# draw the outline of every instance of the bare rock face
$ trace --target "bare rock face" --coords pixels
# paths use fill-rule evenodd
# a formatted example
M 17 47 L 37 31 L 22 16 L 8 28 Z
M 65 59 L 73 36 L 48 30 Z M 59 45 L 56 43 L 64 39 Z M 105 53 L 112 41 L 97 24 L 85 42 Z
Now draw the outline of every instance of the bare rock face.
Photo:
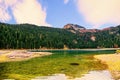
M 80 30 L 84 30 L 85 28 L 76 24 L 69 24 L 65 25 L 63 29 L 73 30 L 77 30 L 75 31 Z
M 62 28 L 70 31 L 74 33 L 78 33 L 76 32 L 83 33 L 89 32 L 93 33 L 98 31 L 100 30 L 94 29 L 86 29 L 85 27 L 75 24 L 68 24 L 66 25 Z

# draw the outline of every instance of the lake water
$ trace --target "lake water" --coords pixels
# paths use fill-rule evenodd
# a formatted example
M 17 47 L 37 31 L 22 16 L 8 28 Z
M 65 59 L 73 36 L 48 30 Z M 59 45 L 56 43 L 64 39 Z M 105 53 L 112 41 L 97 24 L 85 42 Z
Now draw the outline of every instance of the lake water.
M 110 54 L 114 53 L 114 50 L 91 50 L 93 51 L 85 50 L 52 50 L 48 51 L 53 53 L 53 55 L 42 57 L 35 58 L 25 61 L 14 62 L 0 63 L 0 79 L 5 79 L 9 78 L 12 79 L 25 80 L 29 80 L 35 78 L 37 76 L 50 76 L 54 74 L 62 74 L 69 77 L 69 78 L 73 79 L 77 79 L 78 77 L 82 77 L 83 75 L 88 73 L 92 71 L 102 71 L 107 69 L 107 65 L 102 63 L 101 62 L 101 61 L 94 59 L 93 55 L 106 54 Z

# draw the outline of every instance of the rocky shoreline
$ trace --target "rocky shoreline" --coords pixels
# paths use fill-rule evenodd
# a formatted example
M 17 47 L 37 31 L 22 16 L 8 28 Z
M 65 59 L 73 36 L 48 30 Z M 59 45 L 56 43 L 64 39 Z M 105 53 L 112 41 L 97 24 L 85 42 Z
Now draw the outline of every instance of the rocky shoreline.
M 36 57 L 40 57 L 45 56 L 53 54 L 49 52 L 30 52 L 26 50 L 0 50 L 0 62 L 5 62 L 14 61 L 18 61 L 30 59 Z

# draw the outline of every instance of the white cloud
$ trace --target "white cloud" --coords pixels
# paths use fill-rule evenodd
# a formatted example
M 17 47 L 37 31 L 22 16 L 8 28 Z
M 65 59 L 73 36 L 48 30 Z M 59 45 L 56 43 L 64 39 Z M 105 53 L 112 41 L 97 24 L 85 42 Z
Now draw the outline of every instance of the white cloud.
M 109 23 L 114 24 L 120 24 L 120 4 L 119 6 L 120 0 L 76 0 L 76 2 L 79 12 L 83 14 L 82 15 L 86 18 L 84 19 L 91 24 L 97 26 L 95 25 L 99 26 L 103 24 Z
M 5 11 L 7 10 L 2 10 L 4 9 L 0 7 L 0 21 L 4 22 L 10 20 L 11 18 L 11 16 Z
M 67 4 L 69 1 L 70 0 L 64 0 L 64 4 Z
M 12 14 L 17 23 L 27 23 L 39 25 L 50 26 L 46 21 L 46 17 L 47 15 L 45 9 L 44 11 L 40 3 L 36 0 L 0 0 L 1 3 L 5 3 L 3 4 L 5 5 L 1 4 L 0 10 L 2 6 L 3 7 L 7 7 L 6 8 L 1 10 L 0 17 L 0 21 L 5 21 L 3 22 L 8 21 L 11 19 L 12 16 L 9 14 L 8 8 L 9 8 L 12 10 Z M 4 14 L 6 14 L 6 18 L 5 16 Z
M 4 22 L 10 20 L 11 18 L 11 17 L 8 12 L 8 8 L 5 4 L 4 0 L 0 0 L 0 21 Z

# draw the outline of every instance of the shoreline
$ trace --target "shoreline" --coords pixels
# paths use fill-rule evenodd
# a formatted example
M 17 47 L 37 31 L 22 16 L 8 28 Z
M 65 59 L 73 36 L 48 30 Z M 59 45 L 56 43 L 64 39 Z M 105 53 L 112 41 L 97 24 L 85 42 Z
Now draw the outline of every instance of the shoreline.
M 37 57 L 41 57 L 50 55 L 53 53 L 47 52 L 30 52 L 26 50 L 0 50 L 0 63 L 5 62 L 15 61 L 19 61 L 31 59 Z
M 100 60 L 104 63 L 108 65 L 108 69 L 111 73 L 113 77 L 115 80 L 119 80 L 120 78 L 120 54 L 102 54 L 100 55 L 95 55 L 94 58 Z
M 120 49 L 120 48 L 98 48 L 100 49 L 96 48 L 87 48 L 89 49 L 85 48 L 87 49 L 28 49 L 26 50 L 34 52 L 39 51 L 44 51 L 42 52 L 47 51 L 60 51 L 58 50 L 63 51 L 76 51 L 74 50 L 83 51 L 97 51 L 110 50 L 116 50 Z
M 120 49 L 120 48 L 81 48 L 69 49 L 70 48 L 66 49 L 53 49 L 47 48 L 49 49 L 45 48 L 44 49 L 40 48 L 42 49 L 0 49 L 0 51 L 3 50 L 3 51 L 6 50 L 28 50 L 26 51 L 33 50 L 116 50 Z

